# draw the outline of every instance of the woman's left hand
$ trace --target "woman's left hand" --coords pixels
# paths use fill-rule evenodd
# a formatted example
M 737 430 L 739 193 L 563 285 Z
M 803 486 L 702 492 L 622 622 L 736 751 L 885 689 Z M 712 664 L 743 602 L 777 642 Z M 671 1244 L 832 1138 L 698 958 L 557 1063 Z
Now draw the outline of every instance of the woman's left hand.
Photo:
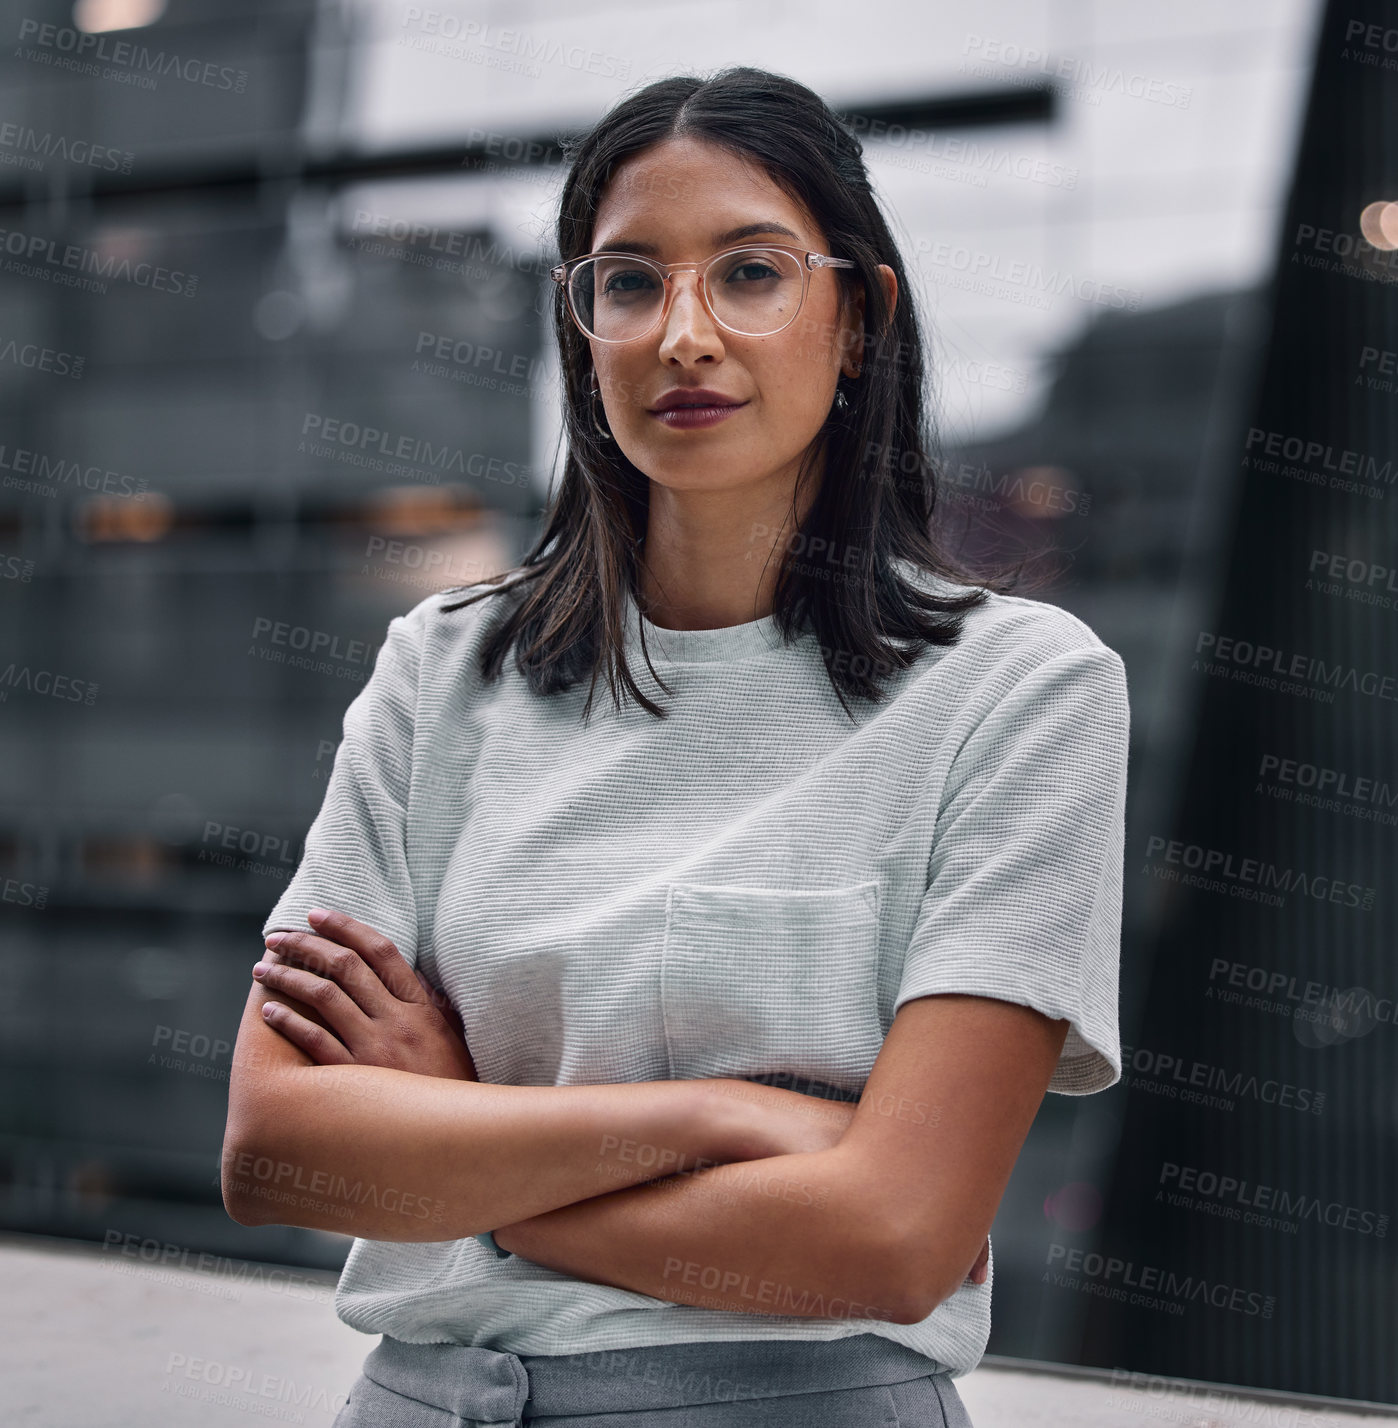
M 274 999 L 265 1003 L 266 1023 L 321 1065 L 350 1064 L 374 1065 L 426 1075 L 473 1081 L 478 1079 L 459 1015 L 449 999 L 404 959 L 394 943 L 372 927 L 333 910 L 320 923 L 317 932 L 271 933 L 265 941 L 270 950 L 253 970 L 262 987 L 314 1010 L 325 1021 L 325 1027 Z

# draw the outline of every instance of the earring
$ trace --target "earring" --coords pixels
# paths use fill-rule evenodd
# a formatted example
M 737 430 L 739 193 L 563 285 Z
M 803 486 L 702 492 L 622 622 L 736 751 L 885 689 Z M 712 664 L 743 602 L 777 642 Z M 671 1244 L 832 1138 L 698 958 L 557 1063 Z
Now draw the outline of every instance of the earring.
M 595 407 L 591 407 L 593 426 L 603 441 L 613 441 L 613 434 L 598 421 Z M 600 389 L 597 385 L 590 388 L 590 398 L 600 398 Z
M 835 410 L 842 414 L 846 413 L 851 406 L 845 389 L 840 383 L 840 379 L 837 378 L 837 387 L 833 405 Z M 858 378 L 860 371 L 856 371 L 851 378 L 851 380 Z

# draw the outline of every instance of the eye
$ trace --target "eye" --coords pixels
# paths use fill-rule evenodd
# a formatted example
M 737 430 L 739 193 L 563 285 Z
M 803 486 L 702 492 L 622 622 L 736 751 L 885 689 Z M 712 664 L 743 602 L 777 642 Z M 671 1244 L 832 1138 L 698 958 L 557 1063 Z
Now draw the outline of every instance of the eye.
M 735 265 L 725 276 L 725 281 L 748 282 L 774 278 L 781 276 L 777 269 L 767 261 L 760 259 L 747 259 Z
M 622 294 L 646 291 L 654 285 L 653 277 L 647 272 L 639 269 L 631 269 L 618 271 L 608 274 L 604 282 L 602 291 L 607 294 Z

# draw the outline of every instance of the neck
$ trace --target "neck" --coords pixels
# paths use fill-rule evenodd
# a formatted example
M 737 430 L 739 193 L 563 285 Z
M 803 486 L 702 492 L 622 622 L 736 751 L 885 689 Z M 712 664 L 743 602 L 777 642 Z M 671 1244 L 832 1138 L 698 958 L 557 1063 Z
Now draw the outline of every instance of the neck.
M 793 508 L 790 482 L 774 483 L 767 489 L 719 490 L 677 490 L 652 482 L 646 534 L 637 551 L 638 604 L 646 616 L 659 627 L 684 630 L 715 629 L 747 623 L 771 615 L 779 570 L 799 518 Z M 809 498 L 798 508 L 801 516 L 809 508 Z

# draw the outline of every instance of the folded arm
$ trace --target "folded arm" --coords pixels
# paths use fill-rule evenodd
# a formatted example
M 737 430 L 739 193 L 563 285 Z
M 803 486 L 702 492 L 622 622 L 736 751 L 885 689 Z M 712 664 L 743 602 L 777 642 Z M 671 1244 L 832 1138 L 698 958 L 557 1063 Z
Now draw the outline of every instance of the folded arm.
M 533 1088 L 479 1083 L 468 1055 L 434 1054 L 429 1042 L 448 1047 L 452 1041 L 421 983 L 388 938 L 335 911 L 317 935 L 299 932 L 281 945 L 298 949 L 271 978 L 301 992 L 304 999 L 253 984 L 244 1012 L 234 1053 L 223 1155 L 223 1194 L 228 1213 L 241 1224 L 291 1224 L 388 1241 L 443 1241 L 457 1239 L 670 1173 L 769 1153 L 776 1122 L 763 1105 L 713 1093 L 729 1082 L 711 1079 Z M 398 1064 L 362 1064 L 351 1049 L 364 1036 L 358 1053 Z M 314 1055 L 296 1044 L 291 1033 L 314 1047 Z M 429 1074 L 404 1067 L 434 1065 Z
M 876 1318 L 904 1324 L 919 1322 L 958 1289 L 985 1257 L 986 1236 L 1063 1044 L 1069 1025 L 1023 1005 L 982 997 L 942 994 L 913 999 L 899 1009 L 849 1126 L 829 1148 L 706 1169 L 571 1205 L 496 1231 L 497 1244 L 551 1269 L 678 1303 L 722 1309 L 810 1317 Z

